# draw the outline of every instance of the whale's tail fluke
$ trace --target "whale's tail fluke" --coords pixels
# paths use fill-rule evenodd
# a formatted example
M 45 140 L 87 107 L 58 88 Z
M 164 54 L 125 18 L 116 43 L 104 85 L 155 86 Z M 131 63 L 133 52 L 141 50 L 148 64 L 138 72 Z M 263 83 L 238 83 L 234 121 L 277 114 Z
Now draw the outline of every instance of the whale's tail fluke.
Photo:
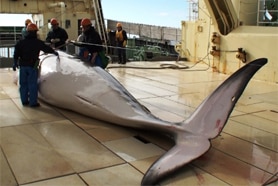
M 184 129 L 198 135 L 206 136 L 209 139 L 213 138 L 219 135 L 227 121 L 236 103 L 240 97 L 248 83 L 255 73 L 263 66 L 267 63 L 267 58 L 261 58 L 253 61 L 247 64 L 238 70 L 234 73 L 228 78 L 209 96 L 203 101 L 192 115 L 187 119 L 183 125 Z
M 173 147 L 161 157 L 149 168 L 144 177 L 142 180 L 141 185 L 148 186 L 157 184 L 158 181 L 161 180 L 166 177 L 169 173 L 173 173 L 176 170 L 182 167 L 186 164 L 197 158 L 207 152 L 210 147 L 210 143 L 209 140 L 201 136 L 196 136 L 191 135 L 187 136 L 184 136 L 177 139 L 178 140 L 177 144 Z
M 207 97 L 191 116 L 183 123 L 179 126 L 181 130 L 177 134 L 176 141 L 176 145 L 155 162 L 146 173 L 141 183 L 143 185 L 153 185 L 170 173 L 171 173 L 207 152 L 211 145 L 209 140 L 219 135 L 227 121 L 236 103 L 240 97 L 251 78 L 261 67 L 267 63 L 267 58 L 260 58 L 249 63 L 234 73 L 217 88 L 211 95 Z

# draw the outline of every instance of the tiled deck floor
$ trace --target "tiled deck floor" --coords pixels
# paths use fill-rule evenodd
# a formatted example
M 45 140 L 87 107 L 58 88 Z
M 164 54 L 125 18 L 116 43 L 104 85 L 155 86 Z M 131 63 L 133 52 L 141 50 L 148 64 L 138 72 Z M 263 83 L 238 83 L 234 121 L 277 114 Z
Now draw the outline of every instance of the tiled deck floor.
M 36 109 L 24 107 L 20 104 L 18 88 L 13 82 L 13 76 L 14 72 L 10 69 L 0 69 L 0 127 L 1 186 L 16 185 L 119 185 L 131 186 L 140 184 L 143 175 L 151 164 L 162 154 L 174 144 L 160 134 L 120 127 L 48 105 L 42 102 L 42 106 Z M 261 185 L 278 172 L 278 85 L 252 80 L 237 104 L 221 135 L 212 141 L 212 147 L 206 154 L 189 164 L 165 181 L 161 182 L 162 185 Z M 227 76 L 222 74 L 214 73 L 210 70 L 203 70 L 206 66 L 200 64 L 189 70 L 179 70 L 167 69 L 163 70 L 123 68 L 108 69 L 131 93 L 153 113 L 163 119 L 175 122 L 183 120 L 199 105 L 204 98 L 216 88 Z M 159 62 L 128 63 L 127 65 L 146 67 L 159 64 Z M 278 185 L 275 181 L 272 185 Z

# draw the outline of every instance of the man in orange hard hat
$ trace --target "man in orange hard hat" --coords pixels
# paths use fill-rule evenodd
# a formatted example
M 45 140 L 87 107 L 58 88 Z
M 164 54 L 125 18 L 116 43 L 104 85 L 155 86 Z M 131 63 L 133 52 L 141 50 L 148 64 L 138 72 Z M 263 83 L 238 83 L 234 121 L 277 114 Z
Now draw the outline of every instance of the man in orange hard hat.
M 86 52 L 87 51 L 89 52 L 89 56 L 79 56 L 84 60 L 89 62 L 94 66 L 99 66 L 102 68 L 106 68 L 108 62 L 105 57 L 104 50 L 103 50 L 101 38 L 99 34 L 92 25 L 92 24 L 91 20 L 87 18 L 82 18 L 81 23 L 82 34 L 78 41 L 81 43 L 75 42 L 72 43 L 80 47 L 84 47 Z M 84 55 L 84 49 L 81 49 L 83 52 L 80 53 L 83 53 Z
M 41 105 L 37 102 L 38 94 L 38 74 L 39 54 L 41 50 L 46 53 L 50 53 L 54 54 L 58 57 L 58 53 L 48 46 L 42 41 L 37 38 L 37 33 L 38 29 L 37 25 L 33 23 L 29 23 L 26 30 L 28 33 L 25 38 L 21 40 L 15 45 L 13 70 L 15 71 L 19 66 L 19 83 L 20 87 L 19 88 L 21 103 L 25 106 L 29 105 L 31 107 L 37 107 Z
M 60 27 L 58 22 L 56 18 L 52 18 L 50 21 L 51 26 L 52 28 L 48 33 L 46 38 L 46 42 L 51 43 L 51 45 L 55 48 L 65 51 L 66 49 L 66 42 L 68 38 L 68 34 L 67 34 L 66 30 Z
M 30 19 L 26 19 L 25 22 L 25 27 L 23 27 L 21 32 L 22 36 L 22 39 L 24 39 L 28 32 L 26 31 L 28 30 L 26 30 L 29 23 L 33 23 L 32 22 Z
M 117 23 L 116 28 L 117 28 L 116 35 L 116 41 L 118 49 L 118 52 L 119 64 L 126 64 L 126 51 L 125 47 L 126 49 L 127 39 L 127 35 L 125 30 L 123 30 L 122 25 L 121 23 Z

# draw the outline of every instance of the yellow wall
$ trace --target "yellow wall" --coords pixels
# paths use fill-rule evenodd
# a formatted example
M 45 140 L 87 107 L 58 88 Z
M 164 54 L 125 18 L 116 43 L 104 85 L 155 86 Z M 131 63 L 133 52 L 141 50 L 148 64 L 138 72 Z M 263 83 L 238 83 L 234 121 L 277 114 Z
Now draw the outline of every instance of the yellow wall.
M 216 71 L 227 74 L 231 74 L 245 64 L 240 60 L 236 58 L 238 48 L 242 48 L 247 54 L 247 63 L 257 58 L 265 57 L 268 58 L 268 64 L 259 71 L 254 78 L 260 80 L 278 83 L 278 27 L 247 26 L 243 25 L 235 29 L 226 36 L 219 34 L 217 27 L 214 23 L 203 1 L 199 1 L 201 10 L 199 8 L 199 20 L 195 22 L 182 22 L 182 40 L 181 51 L 188 51 L 180 54 L 189 60 L 195 62 L 204 58 L 204 61 L 210 64 Z M 220 36 L 220 44 L 216 45 L 220 52 L 220 56 L 212 56 L 210 53 L 212 45 L 211 39 L 213 32 L 217 32 Z

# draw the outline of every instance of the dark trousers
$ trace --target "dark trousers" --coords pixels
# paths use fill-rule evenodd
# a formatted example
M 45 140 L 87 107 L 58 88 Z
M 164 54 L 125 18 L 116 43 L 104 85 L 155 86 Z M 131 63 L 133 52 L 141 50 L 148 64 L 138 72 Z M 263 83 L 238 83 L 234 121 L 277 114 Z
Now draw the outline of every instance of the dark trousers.
M 126 62 L 126 51 L 125 47 L 119 47 L 118 50 L 118 55 L 119 63 L 125 64 Z
M 37 104 L 38 92 L 38 69 L 33 67 L 25 66 L 20 66 L 19 83 L 20 87 L 19 88 L 20 96 L 22 104 L 25 104 L 29 102 L 30 106 L 35 105 Z

